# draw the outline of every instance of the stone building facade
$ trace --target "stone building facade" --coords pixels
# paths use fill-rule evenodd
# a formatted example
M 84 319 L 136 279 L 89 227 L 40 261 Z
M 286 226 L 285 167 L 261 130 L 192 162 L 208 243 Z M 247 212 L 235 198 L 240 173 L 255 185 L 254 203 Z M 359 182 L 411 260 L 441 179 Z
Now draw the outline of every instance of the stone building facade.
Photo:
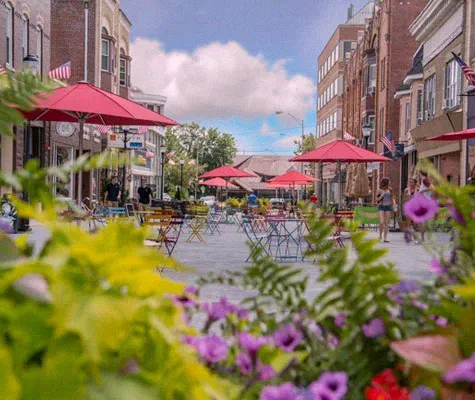
M 28 55 L 38 56 L 39 61 L 39 73 L 44 75 L 48 73 L 50 66 L 51 31 L 50 26 L 50 0 L 0 0 L 0 65 L 13 72 L 20 72 L 23 67 L 23 58 Z M 49 157 L 49 149 L 47 145 L 49 138 L 49 123 L 36 123 L 29 125 L 12 127 L 16 136 L 12 137 L 1 136 L 0 141 L 0 166 L 3 171 L 11 172 L 22 167 L 28 159 L 35 158 L 40 160 L 41 165 L 47 164 Z

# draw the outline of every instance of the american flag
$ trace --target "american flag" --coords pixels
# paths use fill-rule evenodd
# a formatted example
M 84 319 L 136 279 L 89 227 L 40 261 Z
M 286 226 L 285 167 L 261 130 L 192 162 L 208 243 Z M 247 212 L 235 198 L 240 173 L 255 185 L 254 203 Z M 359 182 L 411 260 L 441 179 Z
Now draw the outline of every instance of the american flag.
M 69 79 L 71 76 L 71 62 L 69 61 L 64 64 L 52 70 L 48 73 L 48 77 L 52 79 L 63 80 Z
M 356 140 L 356 138 L 351 135 L 347 132 L 344 132 L 343 137 L 344 140 L 347 141 L 352 142 Z
M 139 134 L 147 133 L 149 129 L 149 127 L 147 126 L 139 126 L 137 131 L 138 131 Z
M 470 85 L 471 85 L 475 86 L 475 71 L 471 68 L 458 56 L 453 52 L 452 53 L 453 55 L 455 60 L 461 68 L 463 73 L 464 73 L 465 78 L 469 81 Z
M 381 137 L 381 141 L 391 153 L 395 153 L 396 149 L 396 147 L 394 139 L 391 132 L 387 132 L 386 134 L 387 135 L 382 138 Z
M 101 134 L 105 134 L 109 132 L 111 130 L 111 126 L 105 125 L 97 125 L 97 129 Z

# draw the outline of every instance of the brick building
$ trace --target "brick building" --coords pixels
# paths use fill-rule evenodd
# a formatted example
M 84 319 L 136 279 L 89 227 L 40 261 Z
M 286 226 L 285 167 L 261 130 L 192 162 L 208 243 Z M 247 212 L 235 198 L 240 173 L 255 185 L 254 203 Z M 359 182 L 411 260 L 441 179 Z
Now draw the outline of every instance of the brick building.
M 342 137 L 343 93 L 345 64 L 348 60 L 352 50 L 356 48 L 358 39 L 363 34 L 365 21 L 372 16 L 373 8 L 373 2 L 371 1 L 353 16 L 353 8 L 349 7 L 347 23 L 338 26 L 324 48 L 318 58 L 317 120 L 317 147 Z M 317 175 L 322 181 L 316 186 L 319 193 L 319 198 L 325 203 L 338 199 L 338 185 L 332 185 L 336 172 L 336 166 L 332 164 L 317 166 Z
M 371 150 L 383 154 L 384 148 L 380 140 L 387 132 L 391 132 L 396 142 L 399 142 L 400 120 L 400 107 L 399 100 L 394 98 L 396 92 L 400 86 L 412 62 L 412 56 L 416 51 L 419 45 L 412 36 L 409 27 L 412 22 L 425 6 L 427 0 L 400 1 L 390 0 L 382 0 L 376 3 L 373 16 L 364 27 L 365 31 L 352 53 L 345 71 L 343 126 L 350 134 L 358 139 Z M 391 177 L 393 190 L 399 195 L 401 185 L 400 178 L 401 160 L 383 164 L 379 166 L 369 165 L 369 172 L 373 180 L 373 194 L 382 175 Z M 363 126 L 370 129 L 370 136 L 363 142 Z M 373 173 L 376 167 L 377 174 Z
M 130 85 L 130 33 L 131 23 L 120 8 L 120 0 L 90 0 L 88 15 L 88 56 L 87 81 L 104 89 L 128 98 Z M 51 31 L 52 39 L 51 66 L 55 68 L 69 61 L 71 62 L 71 78 L 68 83 L 76 83 L 85 79 L 84 68 L 84 50 L 85 22 L 84 1 L 72 0 L 51 0 L 51 14 L 52 18 Z M 59 165 L 65 162 L 78 157 L 79 129 L 78 124 L 52 124 L 51 141 L 52 156 L 51 165 Z M 84 135 L 84 152 L 99 153 L 106 142 L 101 136 L 96 126 L 86 124 Z M 82 190 L 83 196 L 93 199 L 99 199 L 100 187 L 100 176 L 97 170 L 83 172 L 83 184 Z M 69 198 L 74 198 L 77 191 L 77 181 L 72 175 L 67 184 L 56 183 L 55 189 L 58 196 Z
M 463 105 L 465 98 L 462 94 L 463 81 L 461 69 L 454 59 L 452 52 L 465 59 L 464 43 L 466 38 L 464 26 L 465 0 L 431 0 L 426 7 L 418 16 L 410 27 L 411 32 L 415 38 L 423 44 L 424 48 L 422 63 L 423 67 L 423 94 L 422 121 L 420 126 L 415 128 L 411 132 L 419 158 L 427 158 L 434 164 L 444 178 L 457 184 L 461 184 L 461 142 L 429 142 L 423 139 L 463 129 L 464 123 Z
M 50 63 L 50 40 L 51 36 L 50 25 L 50 0 L 0 0 L 0 50 L 0 64 L 13 72 L 23 70 L 23 58 L 28 55 L 38 56 L 39 66 L 39 73 L 43 75 L 49 71 Z M 33 123 L 35 124 L 14 127 L 15 138 L 4 136 L 0 137 L 0 166 L 3 171 L 11 172 L 23 167 L 25 161 L 30 158 L 38 158 L 42 166 L 46 164 L 49 156 L 48 149 L 44 144 L 47 142 L 49 133 L 48 124 L 42 123 Z

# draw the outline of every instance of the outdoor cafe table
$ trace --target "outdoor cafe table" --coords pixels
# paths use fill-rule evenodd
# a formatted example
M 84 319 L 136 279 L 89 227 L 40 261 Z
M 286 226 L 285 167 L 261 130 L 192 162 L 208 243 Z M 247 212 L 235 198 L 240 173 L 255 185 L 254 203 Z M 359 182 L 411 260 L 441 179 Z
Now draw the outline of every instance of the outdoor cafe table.
M 303 259 L 302 245 L 303 233 L 305 226 L 305 221 L 302 219 L 294 218 L 268 217 L 266 220 L 268 227 L 267 233 L 270 252 L 274 255 L 275 259 L 281 260 L 290 259 Z

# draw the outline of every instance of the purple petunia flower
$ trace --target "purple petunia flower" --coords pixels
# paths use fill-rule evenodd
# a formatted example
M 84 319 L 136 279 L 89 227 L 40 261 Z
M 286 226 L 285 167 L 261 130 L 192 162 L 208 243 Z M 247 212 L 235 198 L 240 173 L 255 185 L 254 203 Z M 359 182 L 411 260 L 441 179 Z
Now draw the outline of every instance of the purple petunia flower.
M 190 285 L 185 288 L 184 293 L 195 295 L 198 295 L 198 289 L 197 287 L 193 285 Z
M 181 306 L 185 308 L 192 308 L 196 306 L 196 302 L 185 294 L 179 296 L 175 296 L 177 295 L 172 296 L 173 301 L 176 305 Z
M 8 219 L 2 218 L 0 218 L 0 232 L 7 233 L 14 233 L 14 230 L 11 223 Z
M 248 375 L 252 372 L 253 368 L 252 361 L 248 354 L 244 353 L 239 353 L 236 358 L 236 363 L 239 368 L 241 373 L 244 375 Z
M 338 327 L 342 328 L 343 327 L 347 324 L 347 317 L 346 313 L 338 313 L 334 319 L 334 324 Z
M 183 340 L 184 343 L 189 345 L 195 347 L 199 339 L 199 337 L 187 335 L 185 335 L 182 340 Z
M 222 319 L 226 317 L 229 311 L 229 304 L 224 296 L 219 302 L 207 303 L 202 304 L 201 309 L 208 314 L 208 318 L 212 321 L 216 321 Z
M 237 315 L 239 319 L 247 319 L 248 317 L 248 310 L 244 308 L 234 304 L 229 303 L 231 304 L 228 304 L 228 312 L 231 313 L 235 314 Z
M 199 338 L 195 345 L 199 355 L 207 362 L 211 363 L 215 363 L 222 360 L 226 358 L 228 354 L 228 346 L 225 340 L 221 338 L 216 335 L 210 335 Z
M 430 271 L 432 272 L 436 275 L 443 275 L 447 273 L 447 268 L 442 265 L 439 260 L 435 259 L 433 259 L 430 264 L 429 267 Z
M 460 212 L 459 210 L 452 206 L 449 206 L 447 207 L 450 215 L 456 222 L 457 223 L 464 226 L 465 224 L 465 220 L 463 216 Z
M 417 387 L 411 392 L 411 400 L 435 400 L 436 398 L 436 392 L 433 390 L 422 385 L 421 385 Z
M 327 335 L 327 344 L 330 349 L 335 349 L 339 344 L 339 338 L 329 332 Z
M 413 298 L 412 303 L 415 307 L 420 309 L 422 310 L 426 310 L 430 307 L 428 305 L 416 299 L 414 299 Z
M 260 400 L 303 400 L 297 389 L 293 384 L 288 382 L 283 384 L 279 386 L 268 386 L 264 387 L 260 395 Z
M 400 282 L 392 287 L 392 289 L 402 294 L 409 294 L 420 291 L 421 287 L 420 286 L 416 281 L 412 280 L 401 280 Z
M 446 327 L 448 324 L 448 320 L 444 317 L 437 317 L 435 320 L 436 324 L 441 327 Z
M 411 219 L 415 223 L 423 223 L 434 217 L 438 213 L 439 207 L 437 200 L 429 199 L 422 195 L 417 195 L 405 203 L 403 207 L 405 215 Z
M 386 329 L 385 324 L 383 320 L 379 318 L 375 318 L 368 322 L 369 323 L 362 326 L 362 330 L 364 335 L 369 338 L 374 338 L 382 336 L 386 333 Z
M 462 361 L 445 373 L 443 377 L 444 381 L 451 384 L 461 382 L 475 383 L 475 353 L 473 353 L 471 357 Z
M 313 383 L 314 387 L 318 389 L 322 387 L 328 392 L 333 395 L 335 399 L 342 399 L 345 395 L 347 391 L 348 387 L 348 375 L 344 372 L 323 372 L 317 382 Z
M 243 350 L 245 350 L 250 356 L 254 356 L 262 345 L 269 343 L 269 338 L 265 337 L 256 337 L 249 333 L 239 333 L 237 336 L 239 343 Z
M 318 381 L 313 383 L 309 386 L 309 395 L 305 398 L 308 398 L 314 400 L 337 400 L 341 399 L 337 397 L 331 393 L 327 387 L 321 384 Z
M 276 376 L 276 373 L 272 366 L 264 364 L 259 361 L 258 360 L 257 368 L 258 374 L 259 372 L 258 378 L 260 381 L 264 381 L 272 379 Z
M 287 352 L 292 352 L 298 344 L 299 345 L 302 339 L 302 333 L 298 330 L 292 325 L 288 325 L 283 328 L 276 332 L 275 332 L 273 336 L 274 342 L 278 347 Z

